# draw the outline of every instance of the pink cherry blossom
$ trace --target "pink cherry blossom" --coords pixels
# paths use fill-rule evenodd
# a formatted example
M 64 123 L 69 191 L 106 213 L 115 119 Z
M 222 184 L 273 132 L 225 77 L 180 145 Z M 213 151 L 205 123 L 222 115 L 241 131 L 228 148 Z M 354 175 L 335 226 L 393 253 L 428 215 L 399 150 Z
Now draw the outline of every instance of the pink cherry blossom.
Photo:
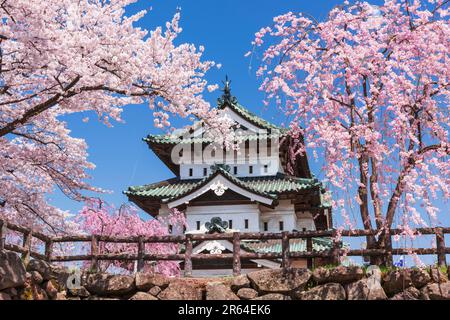
M 113 121 L 121 121 L 121 112 L 126 105 L 148 104 L 154 111 L 154 125 L 162 128 L 170 126 L 170 117 L 175 116 L 185 117 L 194 116 L 201 118 L 207 124 L 225 134 L 229 126 L 203 98 L 202 94 L 208 84 L 203 75 L 215 64 L 211 61 L 202 61 L 203 47 L 198 48 L 188 43 L 175 44 L 181 30 L 179 12 L 163 27 L 158 27 L 150 31 L 134 26 L 136 22 L 146 16 L 144 11 L 125 17 L 125 7 L 136 0 L 87 1 L 59 0 L 38 1 L 34 0 L 4 0 L 0 6 L 1 23 L 0 30 L 0 217 L 38 229 L 59 233 L 68 231 L 71 227 L 64 217 L 66 213 L 48 203 L 47 195 L 57 187 L 70 198 L 79 201 L 86 200 L 85 191 L 103 191 L 88 184 L 87 170 L 96 167 L 87 160 L 87 146 L 84 140 L 72 137 L 66 123 L 60 118 L 69 114 L 90 111 L 95 113 L 100 121 L 108 125 Z
M 168 229 L 157 219 L 149 220 L 145 221 L 138 216 L 137 209 L 133 206 L 127 205 L 123 205 L 118 209 L 100 200 L 90 200 L 87 204 L 80 212 L 75 219 L 79 225 L 81 230 L 90 235 L 102 235 L 116 237 L 139 236 L 159 236 L 168 235 Z M 174 261 L 160 261 L 156 262 L 146 261 L 144 267 L 143 271 L 161 273 L 170 276 L 174 276 L 178 275 L 180 270 L 179 263 Z M 101 254 L 114 253 L 122 253 L 137 254 L 137 244 L 109 243 L 100 242 L 99 246 L 99 250 Z M 164 243 L 146 243 L 145 248 L 145 254 L 171 254 L 178 253 L 179 249 L 178 244 Z M 104 271 L 113 266 L 122 270 L 129 272 L 133 272 L 135 268 L 135 262 L 130 262 L 116 261 L 112 262 L 108 261 L 101 261 L 99 267 Z M 167 218 L 171 225 L 177 228 L 183 227 L 186 223 L 184 214 L 175 209 L 171 213 Z M 89 268 L 89 261 L 84 266 Z
M 267 100 L 274 100 L 293 119 L 290 125 L 291 131 L 303 133 L 308 149 L 319 155 L 326 180 L 333 192 L 335 207 L 333 212 L 342 214 L 345 227 L 351 227 L 355 221 L 350 212 L 358 212 L 365 229 L 403 227 L 407 233 L 413 227 L 440 224 L 439 214 L 448 214 L 439 211 L 438 202 L 449 198 L 450 185 L 449 136 L 449 82 L 450 34 L 448 1 L 410 1 L 388 0 L 382 5 L 376 7 L 366 2 L 347 3 L 332 10 L 325 21 L 320 22 L 307 15 L 288 13 L 274 18 L 274 24 L 256 32 L 254 46 L 264 48 L 263 60 L 257 74 L 262 77 L 261 89 L 267 93 Z

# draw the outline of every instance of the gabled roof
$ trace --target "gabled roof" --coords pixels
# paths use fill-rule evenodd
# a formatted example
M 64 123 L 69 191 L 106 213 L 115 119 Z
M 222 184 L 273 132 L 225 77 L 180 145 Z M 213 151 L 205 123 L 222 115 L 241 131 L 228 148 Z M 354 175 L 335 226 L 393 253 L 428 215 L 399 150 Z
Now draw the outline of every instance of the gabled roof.
M 253 193 L 267 198 L 276 199 L 280 194 L 287 193 L 295 193 L 304 190 L 322 186 L 318 179 L 307 179 L 290 176 L 280 173 L 274 176 L 254 177 L 247 177 L 239 178 L 232 175 L 222 167 L 218 167 L 217 170 L 204 179 L 188 180 L 182 180 L 175 178 L 164 181 L 158 183 L 141 186 L 131 187 L 123 193 L 130 197 L 141 197 L 160 200 L 161 202 L 165 203 L 174 201 L 190 193 L 194 192 L 204 186 L 218 175 L 221 175 L 234 184 Z
M 287 129 L 280 127 L 269 122 L 251 112 L 243 106 L 236 101 L 238 100 L 224 101 L 219 98 L 218 109 L 224 109 L 228 107 L 237 114 L 249 122 L 262 129 L 273 130 L 278 130 L 286 133 Z
M 191 193 L 198 191 L 212 181 L 218 176 L 221 176 L 233 184 L 251 193 L 273 201 L 276 200 L 276 196 L 267 192 L 263 191 L 259 188 L 251 184 L 248 184 L 232 175 L 221 166 L 217 166 L 214 172 L 204 179 L 198 180 L 180 180 L 177 182 L 172 179 L 172 181 L 163 182 L 156 184 L 139 187 L 131 187 L 126 191 L 124 193 L 129 196 L 147 197 L 152 198 L 159 199 L 164 203 L 168 203 L 176 201 Z

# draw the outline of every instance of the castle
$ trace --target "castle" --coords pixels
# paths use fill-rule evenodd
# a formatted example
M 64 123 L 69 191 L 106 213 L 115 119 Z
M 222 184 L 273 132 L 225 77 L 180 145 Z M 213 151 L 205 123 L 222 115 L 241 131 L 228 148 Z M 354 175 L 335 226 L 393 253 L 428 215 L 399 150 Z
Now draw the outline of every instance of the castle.
M 154 217 L 168 215 L 171 209 L 176 208 L 185 213 L 188 227 L 181 229 L 167 224 L 168 231 L 173 234 L 227 232 L 269 232 L 323 230 L 332 229 L 331 207 L 325 200 L 326 191 L 322 184 L 311 174 L 306 154 L 293 155 L 290 150 L 296 141 L 287 130 L 270 123 L 252 113 L 238 103 L 237 99 L 231 95 L 230 83 L 227 79 L 222 95 L 218 100 L 217 108 L 226 116 L 234 121 L 239 149 L 226 149 L 215 141 L 214 134 L 208 134 L 206 127 L 201 120 L 191 126 L 167 135 L 149 135 L 144 139 L 148 146 L 173 173 L 175 177 L 161 182 L 140 186 L 130 187 L 125 193 L 132 202 Z M 280 241 L 273 240 L 265 241 L 242 241 L 241 250 L 248 252 L 278 252 L 282 249 Z M 205 241 L 195 244 L 194 253 L 219 253 L 232 251 L 232 244 L 224 240 L 218 241 Z M 200 263 L 194 264 L 194 272 L 222 273 L 229 267 L 221 261 L 213 262 L 209 261 L 207 265 Z M 279 268 L 280 262 L 260 259 L 245 262 L 242 267 L 249 270 L 256 268 Z M 332 244 L 331 239 L 313 239 L 313 250 L 319 251 L 329 249 Z M 290 241 L 290 252 L 306 251 L 306 241 L 299 239 Z M 306 266 L 305 258 L 294 262 L 294 266 Z M 315 264 L 324 263 L 316 260 Z

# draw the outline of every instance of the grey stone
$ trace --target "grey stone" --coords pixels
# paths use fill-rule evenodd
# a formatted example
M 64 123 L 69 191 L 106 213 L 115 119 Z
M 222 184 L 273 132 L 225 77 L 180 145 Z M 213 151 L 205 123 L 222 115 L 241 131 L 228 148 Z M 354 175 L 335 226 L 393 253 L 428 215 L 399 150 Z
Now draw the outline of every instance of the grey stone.
M 234 277 L 231 283 L 231 289 L 236 292 L 237 291 L 242 288 L 249 288 L 250 286 L 250 281 L 246 275 L 239 275 L 241 276 Z
M 380 283 L 376 282 L 372 282 L 371 279 L 365 278 L 352 283 L 346 285 L 345 288 L 347 296 L 347 300 L 386 300 L 387 298 L 386 294 L 383 289 Z
M 448 276 L 446 273 L 442 272 L 440 268 L 434 267 L 433 266 L 430 270 L 430 275 L 432 282 L 439 283 L 447 282 L 448 280 Z
M 424 269 L 412 269 L 410 275 L 413 286 L 419 289 L 423 287 L 432 281 L 430 274 Z
M 83 283 L 85 288 L 92 294 L 104 294 L 106 291 L 108 278 L 111 276 L 105 273 L 96 273 L 94 274 L 88 274 L 86 275 L 84 283 Z
M 90 294 L 88 290 L 85 287 L 81 286 L 82 287 L 74 288 L 67 289 L 67 292 L 69 296 L 77 296 L 82 298 L 86 298 L 90 296 Z
M 129 300 L 158 300 L 157 298 L 152 295 L 148 293 L 142 292 L 138 292 L 132 296 Z
M 121 295 L 130 293 L 134 291 L 135 291 L 134 277 L 125 275 L 114 275 L 109 278 L 108 277 L 107 286 L 105 292 L 106 295 Z
M 291 300 L 291 296 L 290 298 L 289 296 L 277 293 L 273 293 L 269 294 L 266 294 L 262 296 L 252 299 L 253 300 Z
M 270 269 L 248 273 L 248 277 L 253 287 L 260 292 L 267 293 L 288 293 L 294 290 L 303 290 L 305 287 L 311 276 L 311 272 L 307 269 L 299 268 L 293 268 L 285 274 L 282 269 L 278 269 L 272 270 Z
M 164 300 L 202 300 L 202 290 L 196 286 L 192 284 L 179 281 L 174 281 L 169 284 L 167 288 L 161 292 L 158 296 L 159 299 Z
M 0 292 L 0 301 L 11 300 L 11 296 L 9 294 L 2 292 Z
M 50 280 L 43 283 L 42 287 L 45 291 L 50 299 L 55 299 L 58 292 L 58 285 L 56 282 L 56 280 Z
M 156 286 L 152 287 L 148 292 L 150 294 L 156 297 L 162 290 L 160 287 Z
M 30 273 L 31 275 L 31 279 L 33 283 L 37 284 L 41 284 L 44 280 L 41 274 L 37 271 L 32 271 Z
M 357 266 L 337 266 L 336 268 L 330 269 L 322 267 L 317 268 L 313 271 L 312 276 L 313 280 L 318 284 L 322 284 L 330 282 L 335 283 L 346 284 L 360 280 L 364 277 L 364 271 L 361 267 Z
M 297 299 L 304 300 L 345 300 L 346 296 L 345 289 L 340 284 L 336 283 L 326 283 L 326 284 L 315 287 L 307 291 L 299 292 L 294 293 L 294 295 Z
M 398 293 L 391 298 L 389 299 L 392 300 L 419 300 L 421 295 L 421 291 L 414 287 L 409 287 L 402 292 Z
M 148 273 L 139 272 L 135 274 L 135 283 L 136 287 L 138 290 L 147 291 L 154 286 L 152 282 L 153 275 Z
M 27 271 L 31 273 L 31 272 L 35 271 L 41 274 L 43 280 L 49 280 L 55 277 L 54 272 L 53 274 L 52 266 L 47 262 L 42 260 L 34 259 L 28 263 L 28 264 L 26 268 Z
M 312 273 L 312 278 L 316 283 L 321 284 L 326 283 L 328 280 L 330 276 L 330 269 L 328 269 L 323 267 L 319 267 L 315 269 L 314 269 Z
M 0 251 L 0 290 L 1 290 L 13 287 L 19 287 L 24 285 L 26 280 L 26 271 L 24 266 L 21 260 L 18 255 L 13 252 L 5 251 Z
M 224 283 L 216 282 L 211 282 L 213 283 L 208 283 L 206 286 L 206 300 L 239 300 L 239 297 L 232 291 L 230 287 L 223 284 Z
M 246 300 L 250 300 L 255 298 L 258 296 L 258 292 L 255 290 L 251 288 L 242 288 L 237 291 L 237 296 L 242 299 Z
M 161 274 L 153 274 L 152 278 L 151 278 L 150 282 L 153 286 L 157 286 L 161 288 L 162 289 L 166 288 L 169 284 L 170 283 L 170 279 L 167 277 Z
M 407 269 L 402 269 L 398 270 L 394 270 L 387 273 L 383 278 L 382 285 L 387 295 L 390 296 L 394 295 L 413 285 L 411 278 L 411 271 Z
M 435 283 L 429 284 L 423 288 L 422 287 L 421 294 L 422 298 L 426 300 L 450 300 L 450 282 L 446 282 L 442 283 Z
M 56 296 L 55 300 L 67 300 L 66 293 L 65 291 L 61 292 L 58 292 Z

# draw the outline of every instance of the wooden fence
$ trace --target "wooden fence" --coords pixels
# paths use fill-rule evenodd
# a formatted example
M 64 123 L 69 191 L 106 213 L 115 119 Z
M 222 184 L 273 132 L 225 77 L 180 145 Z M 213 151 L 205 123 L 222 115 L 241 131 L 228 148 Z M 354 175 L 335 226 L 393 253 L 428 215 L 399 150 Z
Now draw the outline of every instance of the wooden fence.
M 0 220 L 0 250 L 4 249 L 20 253 L 25 261 L 34 258 L 45 260 L 49 262 L 90 261 L 92 270 L 98 269 L 98 261 L 106 260 L 113 261 L 137 261 L 137 271 L 142 270 L 145 261 L 160 261 L 165 260 L 184 261 L 184 276 L 192 276 L 192 260 L 221 260 L 232 259 L 233 274 L 238 276 L 241 272 L 241 259 L 281 259 L 281 265 L 283 269 L 289 268 L 291 259 L 298 258 L 308 259 L 308 267 L 312 267 L 312 258 L 330 258 L 335 265 L 339 264 L 341 256 L 385 256 L 388 263 L 392 264 L 392 255 L 406 255 L 412 253 L 419 255 L 437 255 L 438 266 L 446 266 L 446 254 L 450 254 L 450 247 L 445 247 L 445 234 L 450 234 L 450 228 L 417 228 L 416 233 L 423 235 L 436 235 L 436 248 L 392 248 L 392 242 L 388 241 L 389 245 L 388 249 L 344 249 L 338 241 L 333 241 L 332 249 L 324 251 L 313 251 L 312 238 L 330 237 L 335 238 L 337 230 L 270 233 L 249 233 L 193 234 L 146 237 L 141 236 L 135 237 L 122 237 L 75 235 L 56 237 L 52 237 Z M 227 240 L 233 243 L 233 253 L 215 254 L 193 254 L 193 241 L 205 241 L 207 240 Z M 280 253 L 242 253 L 240 249 L 241 240 L 281 240 L 282 249 Z M 90 254 L 78 255 L 54 255 L 52 251 L 54 245 L 58 243 L 78 243 L 81 242 L 90 242 Z M 145 243 L 168 243 L 185 245 L 185 252 L 181 254 L 154 254 L 145 252 Z M 99 252 L 99 242 L 137 244 L 137 253 L 113 253 L 104 254 Z M 344 237 L 364 237 L 377 234 L 377 230 L 343 230 L 340 235 Z M 6 243 L 6 234 L 8 229 L 23 234 L 23 246 Z M 290 239 L 306 239 L 307 248 L 306 252 L 290 252 L 289 243 Z M 33 237 L 38 239 L 46 245 L 44 254 L 33 251 L 31 247 Z M 403 232 L 397 229 L 391 229 L 389 238 Z

